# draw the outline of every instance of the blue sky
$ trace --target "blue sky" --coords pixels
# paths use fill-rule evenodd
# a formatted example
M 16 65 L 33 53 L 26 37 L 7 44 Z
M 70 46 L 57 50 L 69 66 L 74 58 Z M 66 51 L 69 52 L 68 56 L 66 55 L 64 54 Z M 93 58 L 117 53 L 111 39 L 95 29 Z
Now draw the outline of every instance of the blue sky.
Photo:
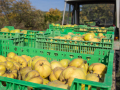
M 65 10 L 64 9 L 64 0 L 30 0 L 32 6 L 33 6 L 37 9 L 39 9 L 43 11 L 49 11 L 50 7 L 51 8 L 55 9 L 56 8 L 60 10 L 61 11 Z

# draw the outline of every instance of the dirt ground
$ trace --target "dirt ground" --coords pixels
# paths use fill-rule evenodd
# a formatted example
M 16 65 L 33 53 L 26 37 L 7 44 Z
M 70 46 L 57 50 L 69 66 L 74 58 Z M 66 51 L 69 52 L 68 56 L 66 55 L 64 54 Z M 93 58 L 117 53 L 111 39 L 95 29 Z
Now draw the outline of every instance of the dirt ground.
M 113 81 L 112 79 L 113 83 L 112 81 L 113 85 L 112 83 L 112 89 L 110 90 L 120 90 L 120 89 L 116 89 L 116 58 L 117 54 L 116 56 L 117 52 L 115 50 L 114 56 L 113 69 L 113 75 L 112 73 L 113 79 L 112 77 Z
M 116 64 L 116 67 L 114 66 L 116 69 L 115 68 L 116 73 L 115 77 L 117 78 L 115 78 L 116 80 L 113 79 L 113 83 L 115 80 L 116 82 L 114 86 L 115 88 L 116 86 L 116 90 L 120 90 L 120 50 L 116 50 L 118 51 L 115 51 L 114 60 L 115 63 L 113 64 Z M 115 90 L 115 89 L 111 89 L 114 90 Z M 113 71 L 114 73 L 114 70 Z M 113 75 L 113 77 L 114 77 L 114 76 Z

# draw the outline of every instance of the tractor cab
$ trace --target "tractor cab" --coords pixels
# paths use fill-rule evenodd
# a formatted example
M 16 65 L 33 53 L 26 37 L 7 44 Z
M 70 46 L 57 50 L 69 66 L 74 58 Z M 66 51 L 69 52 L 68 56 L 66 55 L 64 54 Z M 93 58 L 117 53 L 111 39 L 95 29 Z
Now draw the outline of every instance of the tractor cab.
M 65 0 L 64 10 L 63 15 L 62 25 L 65 24 L 63 25 L 68 24 L 70 24 L 75 25 L 73 24 L 80 25 L 87 25 L 93 27 L 108 27 L 112 26 L 115 27 L 115 33 L 114 31 L 115 37 L 115 38 L 119 38 L 120 41 L 120 38 L 120 10 L 120 0 Z M 107 7 L 105 8 L 106 5 L 109 5 L 108 9 Z M 94 8 L 93 6 L 94 4 Z

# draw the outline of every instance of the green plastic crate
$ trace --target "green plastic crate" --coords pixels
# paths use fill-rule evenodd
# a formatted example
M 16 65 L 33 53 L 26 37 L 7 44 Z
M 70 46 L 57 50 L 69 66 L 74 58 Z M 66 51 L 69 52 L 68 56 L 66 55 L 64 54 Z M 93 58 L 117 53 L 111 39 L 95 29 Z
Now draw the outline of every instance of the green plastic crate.
M 10 31 L 15 29 L 14 26 L 4 26 L 4 28 L 8 28 Z
M 23 36 L 23 34 L 21 33 L 12 33 L 4 32 L 0 32 L 0 39 L 4 39 L 13 38 L 22 38 Z
M 24 46 L 24 42 L 22 41 L 25 41 L 21 39 L 21 41 L 17 39 L 19 38 L 10 38 L 12 39 L 8 38 L 10 39 L 0 39 L 1 40 L 12 40 L 13 41 L 13 45 L 18 46 Z M 1 45 L 1 41 L 0 43 Z
M 23 40 L 24 42 L 24 38 L 22 33 L 10 33 L 4 32 L 0 32 L 0 39 L 6 39 L 13 40 L 14 45 L 19 46 L 23 46 L 24 44 Z
M 35 47 L 36 35 L 37 33 L 41 32 L 45 33 L 45 31 L 39 31 L 31 30 L 27 30 L 27 34 L 19 33 L 10 33 L 4 32 L 0 32 L 0 39 L 7 39 L 11 38 L 9 39 L 14 38 L 11 40 L 14 40 L 16 46 L 17 45 L 24 46 Z M 14 26 L 4 26 L 4 27 L 9 29 L 10 30 L 15 30 Z M 23 31 L 23 29 L 20 29 L 20 31 Z M 24 38 L 23 39 L 23 37 L 24 37 Z M 16 44 L 17 43 L 19 44 Z M 22 44 L 21 45 L 21 43 L 22 43 Z
M 69 27 L 61 26 L 57 26 L 49 25 L 49 29 L 51 29 L 55 31 L 59 31 L 64 32 L 64 29 L 72 29 L 73 31 L 74 27 Z
M 65 32 L 64 31 L 65 28 L 66 30 L 66 27 L 60 26 L 54 26 L 53 28 L 49 28 L 57 31 Z
M 77 26 L 79 25 L 72 27 L 60 26 L 60 23 L 59 26 L 55 26 L 51 24 L 49 25 L 49 29 L 51 29 L 55 31 L 59 31 L 64 32 L 65 29 L 69 29 L 74 30 L 74 27 L 79 27 L 84 28 L 88 26 L 86 25 L 81 25 Z
M 53 30 L 54 29 L 47 29 L 45 33 L 51 33 Z
M 84 21 L 84 23 L 85 25 L 94 26 L 96 25 L 96 22 L 94 21 Z
M 105 28 L 107 27 L 89 27 L 86 25 L 80 25 L 78 26 L 71 27 L 57 26 L 53 26 L 50 28 L 48 29 L 51 29 L 55 31 L 61 31 L 61 33 L 65 32 L 66 29 L 73 30 L 71 31 L 78 32 L 87 32 L 85 33 L 89 32 L 100 33 L 106 33 L 104 34 L 109 33 L 111 33 L 115 31 L 115 28 L 111 26 L 112 27 Z
M 67 33 L 72 32 L 74 34 L 81 34 L 82 35 L 86 33 L 90 33 L 86 31 L 78 32 L 71 29 L 65 29 L 63 33 L 62 31 L 61 34 L 69 34 Z M 103 35 L 108 34 L 113 34 L 114 36 L 114 32 L 105 32 L 107 33 L 103 33 Z M 96 36 L 98 33 L 95 32 Z M 52 31 L 52 30 L 51 29 L 51 31 Z
M 71 90 L 81 90 L 81 84 L 85 84 L 85 90 L 88 90 L 88 85 L 90 85 L 92 86 L 91 90 L 97 90 L 97 86 L 98 88 L 99 86 L 100 90 L 111 90 L 112 84 L 112 78 L 113 62 L 114 52 L 113 50 L 109 50 L 99 49 L 95 50 L 95 51 L 94 55 L 86 54 L 75 53 L 65 52 L 56 51 L 40 49 L 27 47 L 23 47 L 15 46 L 13 45 L 13 41 L 9 40 L 1 40 L 0 42 L 3 44 L 0 44 L 1 49 L 0 52 L 1 55 L 6 56 L 9 52 L 13 52 L 19 55 L 21 55 L 25 54 L 32 57 L 37 56 L 41 56 L 46 57 L 49 62 L 51 62 L 53 60 L 58 60 L 58 61 L 65 58 L 68 59 L 72 60 L 76 58 L 82 58 L 86 60 L 89 64 L 90 65 L 94 63 L 102 63 L 106 65 L 107 67 L 107 72 L 105 76 L 104 82 L 103 83 L 90 81 L 86 80 L 78 79 L 75 78 L 70 89 Z M 0 82 L 4 81 L 5 83 L 6 81 L 7 86 L 5 87 L 0 83 L 1 84 L 0 87 L 1 90 L 28 90 L 27 87 L 29 86 L 34 88 L 34 90 L 39 90 L 43 89 L 50 90 L 66 90 L 64 89 L 58 88 L 45 85 L 39 84 L 37 84 L 29 82 L 18 80 L 8 78 L 0 76 Z
M 44 34 L 37 34 L 36 37 L 36 48 L 49 50 L 62 51 L 66 52 L 81 53 L 90 54 L 94 54 L 94 51 L 97 49 L 104 49 L 113 50 L 114 35 L 112 34 L 108 34 L 104 35 L 107 37 L 105 38 L 104 38 L 100 41 L 102 42 L 97 42 L 83 41 L 69 40 L 55 39 L 52 37 L 59 36 L 64 36 L 64 34 L 61 34 L 57 32 L 58 33 L 48 34 L 50 33 L 46 34 L 48 33 Z M 49 38 L 50 37 L 52 38 Z
M 31 30 L 27 30 L 27 34 L 24 34 L 24 46 L 35 47 L 36 43 L 35 45 L 36 39 L 36 34 L 42 32 L 43 32 L 44 35 L 45 31 L 37 31 Z M 21 29 L 21 31 L 22 31 L 22 30 Z
M 42 32 L 43 34 L 47 32 L 45 31 L 38 31 L 28 30 L 27 34 L 24 34 L 24 46 L 31 47 L 35 47 L 36 45 L 36 34 Z M 49 31 L 48 30 L 48 32 L 49 32 Z
M 75 26 L 73 31 L 76 32 L 87 32 L 100 33 L 111 33 L 115 31 L 115 28 L 111 26 L 112 27 L 105 28 L 107 27 L 83 27 Z
M 56 25 L 56 24 L 52 25 L 54 24 L 49 24 L 49 29 L 51 29 L 55 26 L 53 25 Z M 59 27 L 60 25 L 61 24 L 57 24 Z
M 13 40 L 15 45 L 18 46 L 19 45 L 20 46 L 24 46 L 35 47 L 36 35 L 37 32 L 38 34 L 38 31 L 35 31 L 29 30 L 28 29 L 27 34 L 19 33 L 12 33 L 4 32 L 0 32 L 0 39 L 9 39 Z M 23 30 L 21 29 L 20 29 L 21 31 Z M 11 28 L 11 30 L 12 30 L 12 29 Z

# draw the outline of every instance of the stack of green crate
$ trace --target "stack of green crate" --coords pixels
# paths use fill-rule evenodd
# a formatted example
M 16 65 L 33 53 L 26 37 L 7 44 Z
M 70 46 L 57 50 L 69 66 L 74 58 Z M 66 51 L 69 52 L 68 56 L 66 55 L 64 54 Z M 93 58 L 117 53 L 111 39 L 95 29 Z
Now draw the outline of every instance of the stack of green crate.
M 111 33 L 115 31 L 115 28 L 111 26 L 112 27 L 91 27 L 93 26 L 90 27 L 86 25 L 71 25 L 70 26 L 68 25 L 69 26 L 65 25 L 56 24 L 58 25 L 52 24 L 50 24 L 49 27 L 49 29 L 51 29 L 55 31 L 61 31 L 61 33 L 64 33 L 66 29 L 73 30 L 75 32 L 84 32 L 88 33 L 86 32 L 100 33 Z
M 27 34 L 24 34 L 24 46 L 35 47 L 36 35 L 38 32 L 38 31 L 27 30 Z
M 112 27 L 105 28 L 107 27 L 85 27 L 75 26 L 73 31 L 76 32 L 87 32 L 100 33 L 110 33 L 115 31 L 115 28 L 111 26 Z
M 36 34 L 39 33 L 45 33 L 45 31 L 41 31 L 29 30 L 24 30 L 28 32 L 26 34 L 20 33 L 12 33 L 4 32 L 0 32 L 0 39 L 12 39 L 14 41 L 15 45 L 23 46 L 34 47 L 35 47 L 36 41 Z M 14 26 L 4 26 L 4 28 L 8 28 L 11 32 L 11 30 L 15 30 Z M 25 31 L 22 29 L 20 29 L 20 31 Z
M 82 35 L 86 33 L 86 32 L 73 32 L 73 31 L 74 30 L 64 29 L 66 30 L 62 35 L 60 31 L 55 31 L 52 29 L 47 29 L 46 32 L 43 31 L 44 32 L 40 33 L 41 31 L 39 31 L 27 30 L 27 34 L 17 33 L 8 33 L 0 32 L 0 37 L 1 37 L 0 39 L 14 38 L 13 40 L 19 44 L 19 43 L 23 42 L 24 43 L 19 45 L 23 46 L 34 47 L 42 49 L 53 50 L 69 52 L 86 53 L 93 53 L 94 50 L 98 48 L 105 49 L 113 49 L 114 35 L 114 33 L 110 34 L 112 33 L 105 34 L 103 34 L 107 37 L 101 40 L 103 41 L 96 43 L 98 42 L 93 42 L 93 44 L 90 43 L 92 42 L 86 41 L 77 41 L 77 44 L 76 41 L 72 40 L 73 41 L 67 40 L 63 40 L 51 38 L 47 38 L 49 37 L 53 37 L 67 34 L 72 31 L 75 35 L 76 34 L 80 34 Z M 85 25 L 81 25 L 80 27 L 86 27 Z M 91 52 L 86 51 L 89 49 Z M 44 43 L 47 41 L 49 43 Z M 94 34 L 97 36 L 97 33 Z M 112 28 L 108 28 L 111 29 L 112 31 Z M 24 39 L 23 37 L 24 34 Z M 43 33 L 47 33 L 45 34 Z
M 37 56 L 41 56 L 46 57 L 49 62 L 53 61 L 51 60 L 56 60 L 60 61 L 62 59 L 67 59 L 72 60 L 76 58 L 81 58 L 85 60 L 87 60 L 88 64 L 90 65 L 94 63 L 102 63 L 106 65 L 107 67 L 107 73 L 105 74 L 105 78 L 103 83 L 99 82 L 95 82 L 86 80 L 76 79 L 72 82 L 72 87 L 71 85 L 70 90 L 82 90 L 82 84 L 85 84 L 85 89 L 83 90 L 88 90 L 89 85 L 91 85 L 91 90 L 97 90 L 98 88 L 101 90 L 111 90 L 112 84 L 112 76 L 113 62 L 114 52 L 113 50 L 114 34 L 103 34 L 107 37 L 103 39 L 102 38 L 101 42 L 97 42 L 81 41 L 70 40 L 54 39 L 55 36 L 63 36 L 69 33 L 67 32 L 66 32 L 62 34 L 61 33 L 60 31 L 55 31 L 52 29 L 47 29 L 46 33 L 39 33 L 38 31 L 28 30 L 27 34 L 22 35 L 23 40 L 21 41 L 24 41 L 24 44 L 18 46 L 15 44 L 14 43 L 15 38 L 13 38 L 10 40 L 0 40 L 0 55 L 2 55 L 6 57 L 9 52 L 13 52 L 20 56 L 23 55 L 27 55 L 32 57 Z M 6 89 L 13 90 L 28 90 L 27 86 L 28 87 L 33 87 L 33 90 L 39 90 L 43 89 L 48 90 L 66 90 L 64 89 L 55 87 L 39 84 L 29 82 L 13 79 L 8 78 L 4 77 L 0 77 L 1 86 L 1 90 L 8 90 Z M 6 82 L 6 86 L 4 86 L 3 87 L 2 82 Z M 81 36 L 87 32 L 80 32 Z M 74 32 L 74 34 L 78 34 L 79 32 Z M 96 33 L 95 32 L 96 38 L 98 33 Z M 75 36 L 77 35 L 72 35 L 72 37 Z M 72 29 L 69 30 L 73 31 Z M 6 32 L 5 36 L 7 34 Z M 8 35 L 10 34 L 9 32 Z
M 23 46 L 23 45 L 24 41 L 23 43 L 24 39 L 23 34 L 21 33 L 10 33 L 4 32 L 0 32 L 0 39 L 8 39 L 13 40 L 14 44 L 16 45 Z
M 35 47 L 36 43 L 35 44 L 36 40 L 36 34 L 39 33 L 44 34 L 46 32 L 44 31 L 37 31 L 31 30 L 27 30 L 27 34 L 24 34 L 24 46 Z
M 23 46 L 23 42 L 24 38 L 22 37 L 24 37 L 22 33 L 14 33 L 4 32 L 0 32 L 0 39 L 6 39 L 13 40 L 14 45 L 19 46 L 17 45 L 22 46 Z M 6 26 L 3 28 L 8 28 L 10 31 L 15 29 L 14 28 L 13 26 Z
M 67 34 L 60 34 L 60 32 L 53 31 L 53 33 L 52 34 L 48 33 L 42 34 L 37 34 L 36 37 L 36 48 L 50 50 L 60 51 L 67 52 L 79 53 L 90 54 L 94 54 L 94 51 L 97 49 L 106 49 L 111 50 L 113 49 L 114 35 L 112 34 L 105 34 L 105 37 L 107 38 L 104 38 L 100 41 L 102 42 L 98 42 L 82 41 L 71 40 L 57 39 L 53 38 L 56 36 L 64 36 Z M 96 36 L 97 38 L 97 33 L 95 34 Z
M 63 33 L 62 31 L 61 34 L 68 34 L 70 32 L 74 34 L 80 34 L 85 33 L 83 34 L 88 33 L 97 33 L 98 35 L 98 32 L 94 32 L 82 31 L 75 31 L 71 29 L 65 29 Z M 105 33 L 102 33 L 103 35 L 108 34 L 113 34 L 115 33 L 111 31 L 113 30 L 110 31 Z
M 63 26 L 52 26 L 54 27 L 49 27 L 49 29 L 52 29 L 58 31 L 64 32 L 64 28 L 65 29 L 67 28 Z
M 58 24 L 56 25 L 52 24 L 54 25 L 50 24 L 49 27 L 49 29 L 51 29 L 55 31 L 59 31 L 64 32 L 65 29 L 72 29 L 73 30 L 74 29 L 74 25 L 68 26 L 70 25 L 66 26 L 68 25 L 62 25 Z
M 51 60 L 56 60 L 60 61 L 60 60 L 65 58 L 66 59 L 72 60 L 76 58 L 81 58 L 85 60 L 87 60 L 88 64 L 90 65 L 94 63 L 102 63 L 106 65 L 107 67 L 107 73 L 105 74 L 105 78 L 103 83 L 99 82 L 95 82 L 86 80 L 78 79 L 75 78 L 71 85 L 70 90 L 82 90 L 82 84 L 85 84 L 85 89 L 83 90 L 88 90 L 90 84 L 91 88 L 91 90 L 98 90 L 96 89 L 103 90 L 111 90 L 112 84 L 112 78 L 113 62 L 114 52 L 113 50 L 97 49 L 95 50 L 93 55 L 87 54 L 73 53 L 69 52 L 65 52 L 49 50 L 35 48 L 25 47 L 15 46 L 13 45 L 13 41 L 9 40 L 1 40 L 0 42 L 3 44 L 0 44 L 0 55 L 2 55 L 6 57 L 9 52 L 13 52 L 20 56 L 25 54 L 26 55 L 33 57 L 36 56 L 41 56 L 46 57 L 49 62 L 53 61 Z M 33 87 L 33 90 L 42 90 L 40 89 L 49 90 L 67 90 L 65 89 L 59 88 L 46 85 L 38 84 L 24 81 L 8 78 L 0 76 L 1 87 L 0 85 L 1 90 L 28 90 L 27 86 L 28 87 Z M 2 82 L 5 82 L 6 84 L 6 86 L 4 86 L 3 87 Z

